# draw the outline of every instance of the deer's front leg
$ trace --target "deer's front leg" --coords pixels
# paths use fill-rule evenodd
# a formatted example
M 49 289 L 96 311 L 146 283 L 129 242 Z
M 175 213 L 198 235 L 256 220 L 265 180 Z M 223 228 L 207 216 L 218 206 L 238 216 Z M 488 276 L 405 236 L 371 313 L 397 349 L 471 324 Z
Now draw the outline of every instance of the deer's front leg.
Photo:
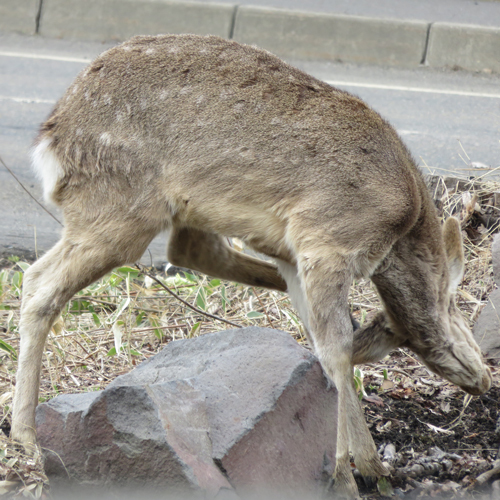
M 298 274 L 304 285 L 309 317 L 310 332 L 316 352 L 326 373 L 333 380 L 338 392 L 338 411 L 335 480 L 335 490 L 337 494 L 351 498 L 359 496 L 350 466 L 349 444 L 351 444 L 357 467 L 363 475 L 371 477 L 380 477 L 388 474 L 377 453 L 376 448 L 367 426 L 355 391 L 352 374 L 353 329 L 348 307 L 348 293 L 352 277 L 344 257 L 336 255 L 325 261 L 324 257 L 315 259 L 298 259 Z

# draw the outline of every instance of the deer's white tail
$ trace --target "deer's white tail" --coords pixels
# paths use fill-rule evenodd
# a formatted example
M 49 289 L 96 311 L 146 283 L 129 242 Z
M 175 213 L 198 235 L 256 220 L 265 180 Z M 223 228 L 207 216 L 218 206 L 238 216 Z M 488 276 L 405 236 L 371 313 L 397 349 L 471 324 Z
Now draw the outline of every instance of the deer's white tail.
M 58 181 L 63 175 L 63 169 L 57 157 L 51 149 L 52 138 L 43 138 L 35 147 L 32 152 L 32 164 L 36 175 L 42 183 L 43 190 L 43 194 L 45 201 L 55 203 L 55 201 L 52 196 L 55 190 L 56 185 Z

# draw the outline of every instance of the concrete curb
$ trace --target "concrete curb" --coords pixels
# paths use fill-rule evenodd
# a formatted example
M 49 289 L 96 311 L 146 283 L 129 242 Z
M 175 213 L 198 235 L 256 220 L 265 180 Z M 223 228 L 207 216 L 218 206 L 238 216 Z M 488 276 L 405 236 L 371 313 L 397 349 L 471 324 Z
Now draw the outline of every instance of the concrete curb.
M 41 0 L 2 0 L 0 3 L 0 33 L 9 32 L 17 32 L 30 35 L 35 33 L 37 29 L 37 22 L 39 14 L 39 9 L 41 4 Z
M 403 66 L 417 66 L 424 60 L 428 26 L 426 22 L 373 19 L 355 16 L 321 14 L 244 6 L 240 6 L 237 11 L 233 38 L 244 43 L 258 45 L 280 56 L 302 59 L 321 59 Z
M 43 0 L 43 4 L 39 32 L 43 36 L 62 38 L 72 38 L 96 41 L 124 40 L 138 34 L 178 33 L 194 33 L 202 35 L 212 34 L 226 38 L 230 38 L 236 6 L 229 4 L 216 4 L 146 0 Z
M 444 23 L 434 23 L 431 28 L 426 62 L 431 66 L 437 67 L 448 66 L 455 66 L 474 71 L 492 70 L 500 73 L 500 28 Z
M 423 64 L 435 67 L 451 67 L 474 71 L 500 71 L 500 28 L 447 23 L 394 19 L 380 19 L 348 15 L 315 13 L 232 4 L 162 0 L 2 0 L 0 4 L 0 32 L 36 33 L 50 37 L 81 39 L 96 41 L 120 41 L 137 34 L 179 33 L 212 34 L 259 46 L 286 58 L 335 60 L 406 67 L 415 67 Z

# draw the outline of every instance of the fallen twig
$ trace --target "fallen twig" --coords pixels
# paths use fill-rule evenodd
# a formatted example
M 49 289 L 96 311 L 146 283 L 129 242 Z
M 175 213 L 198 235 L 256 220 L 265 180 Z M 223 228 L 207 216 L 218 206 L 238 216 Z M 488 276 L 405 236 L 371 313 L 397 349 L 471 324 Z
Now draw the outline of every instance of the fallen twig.
M 469 487 L 469 489 L 473 489 L 484 484 L 494 476 L 498 474 L 500 474 L 500 460 L 496 459 L 493 463 L 493 468 L 485 472 L 477 477 L 475 482 Z
M 221 317 L 208 313 L 197 308 L 189 303 L 183 299 L 169 288 L 164 283 L 151 273 L 143 266 L 139 264 L 135 264 L 136 268 L 141 272 L 150 278 L 162 287 L 179 301 L 195 312 L 215 320 L 223 322 L 229 324 L 238 328 L 242 328 L 242 326 L 238 324 Z

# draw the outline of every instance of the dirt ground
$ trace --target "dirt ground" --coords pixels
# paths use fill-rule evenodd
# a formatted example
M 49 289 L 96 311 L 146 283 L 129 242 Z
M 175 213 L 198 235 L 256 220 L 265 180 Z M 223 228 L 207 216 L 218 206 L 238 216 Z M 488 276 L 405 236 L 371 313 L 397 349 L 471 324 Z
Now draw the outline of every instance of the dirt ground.
M 477 397 L 470 397 L 456 387 L 431 374 L 407 351 L 398 351 L 385 361 L 388 372 L 392 378 L 381 379 L 376 371 L 364 378 L 365 389 L 368 395 L 363 402 L 365 415 L 371 432 L 379 451 L 391 468 L 391 482 L 397 496 L 410 499 L 424 497 L 452 498 L 463 497 L 481 497 L 500 498 L 495 479 L 500 479 L 500 469 L 485 481 L 481 474 L 493 468 L 499 453 L 500 439 L 500 422 L 499 418 L 500 396 L 496 363 L 492 365 L 494 376 L 494 385 L 488 393 Z M 361 479 L 361 488 L 369 498 L 381 498 L 371 489 L 365 488 Z

